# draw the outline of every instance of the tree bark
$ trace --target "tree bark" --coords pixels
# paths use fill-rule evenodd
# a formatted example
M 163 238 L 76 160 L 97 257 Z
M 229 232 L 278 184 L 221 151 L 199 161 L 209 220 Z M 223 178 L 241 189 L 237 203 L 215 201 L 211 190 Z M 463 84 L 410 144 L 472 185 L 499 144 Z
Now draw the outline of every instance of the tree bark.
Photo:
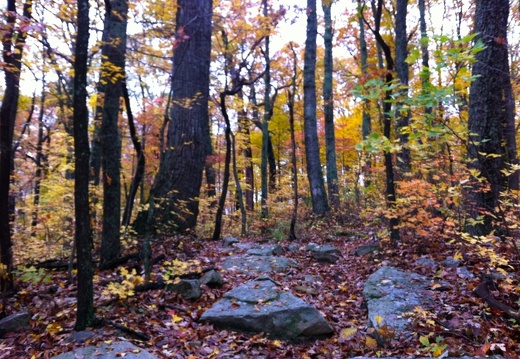
M 176 44 L 173 61 L 172 84 L 172 98 L 171 119 L 168 124 L 167 145 L 151 193 L 150 207 L 155 205 L 154 214 L 149 223 L 155 230 L 185 232 L 195 228 L 199 211 L 198 198 L 200 194 L 206 156 L 211 153 L 208 108 L 209 86 L 209 73 L 211 54 L 212 12 L 212 0 L 178 0 L 176 27 L 177 33 L 185 35 Z M 147 222 L 147 212 L 141 212 L 137 219 L 136 228 Z
M 410 118 L 410 112 L 404 105 L 405 100 L 408 95 L 409 71 L 408 63 L 406 61 L 408 54 L 407 48 L 408 44 L 406 20 L 407 16 L 407 10 L 408 0 L 397 0 L 396 7 L 396 22 L 395 27 L 396 45 L 395 49 L 396 69 L 397 75 L 400 81 L 401 85 L 400 93 L 403 99 L 396 104 L 396 113 L 398 117 L 397 128 L 398 136 L 401 145 L 401 149 L 397 156 L 397 164 L 402 173 L 407 173 L 411 171 L 411 156 L 410 149 L 408 145 L 409 140 L 408 129 Z
M 5 20 L 7 25 L 2 38 L 2 52 L 4 64 L 5 91 L 0 109 L 0 266 L 0 288 L 1 292 L 10 291 L 13 287 L 12 268 L 13 264 L 12 251 L 12 234 L 11 223 L 14 219 L 14 208 L 13 203 L 14 199 L 11 195 L 10 188 L 11 176 L 13 172 L 14 155 L 13 148 L 14 129 L 18 107 L 20 75 L 22 64 L 22 56 L 27 35 L 27 29 L 20 29 L 16 31 L 18 19 L 15 0 L 8 0 Z M 21 20 L 25 26 L 30 21 L 32 12 L 32 1 L 26 1 L 24 5 Z
M 270 92 L 271 83 L 270 65 L 270 36 L 266 35 L 265 38 L 265 44 L 264 55 L 265 65 L 264 84 L 265 88 L 264 93 L 264 115 L 261 124 L 262 136 L 261 159 L 261 214 L 262 218 L 268 218 L 268 206 L 267 202 L 268 198 L 268 177 L 267 173 L 268 153 L 268 144 L 269 136 L 268 125 L 270 118 L 271 111 Z M 266 19 L 268 16 L 268 4 L 267 0 L 262 0 L 263 15 Z
M 108 29 L 107 42 L 102 45 L 102 54 L 103 58 L 101 80 L 104 84 L 104 97 L 101 136 L 103 179 L 103 225 L 100 256 L 100 268 L 111 268 L 111 262 L 119 257 L 121 249 L 120 233 L 121 221 L 121 140 L 119 133 L 119 124 L 120 100 L 123 94 L 123 90 L 125 75 L 126 37 L 128 6 L 127 0 L 111 0 L 105 2 L 108 7 L 107 12 L 108 16 L 105 20 L 105 25 Z
M 514 101 L 512 97 L 510 73 L 508 58 L 507 27 L 509 12 L 509 0 L 490 1 L 478 0 L 476 4 L 475 21 L 475 31 L 477 38 L 485 44 L 485 48 L 476 55 L 476 61 L 473 65 L 472 75 L 475 79 L 470 86 L 468 127 L 469 131 L 469 167 L 478 173 L 481 178 L 485 180 L 484 187 L 477 177 L 473 179 L 473 185 L 469 193 L 470 215 L 476 222 L 469 225 L 467 229 L 470 234 L 479 236 L 488 234 L 494 229 L 493 218 L 498 212 L 499 198 L 502 192 L 508 189 L 512 180 L 513 188 L 517 187 L 516 174 L 511 178 L 504 174 L 510 164 L 516 162 L 516 148 L 514 124 Z
M 316 0 L 307 0 L 307 35 L 305 45 L 304 68 L 304 77 L 303 81 L 304 95 L 304 131 L 307 173 L 309 181 L 313 211 L 316 214 L 323 214 L 329 210 L 320 159 L 320 151 L 317 130 L 316 107 L 316 85 L 315 81 L 316 63 L 317 14 L 316 11 Z
M 126 200 L 123 214 L 122 225 L 125 227 L 129 226 L 134 203 L 136 198 L 139 186 L 141 184 L 144 177 L 146 160 L 145 159 L 144 150 L 136 130 L 134 122 L 133 113 L 131 109 L 130 99 L 127 87 L 125 82 L 123 89 L 123 97 L 124 97 L 131 139 L 136 153 L 137 161 L 136 169 L 131 181 L 130 190 Z
M 75 158 L 75 187 L 74 191 L 75 205 L 75 238 L 77 253 L 78 284 L 77 289 L 77 314 L 75 326 L 75 330 L 80 331 L 93 324 L 95 320 L 93 301 L 93 270 L 91 250 L 92 240 L 90 229 L 89 196 L 89 156 L 88 123 L 87 92 L 87 66 L 89 31 L 89 0 L 77 0 L 77 20 L 78 24 L 74 70 L 73 115 L 73 123 Z
M 394 79 L 393 74 L 395 69 L 395 65 L 390 48 L 381 35 L 380 28 L 383 4 L 383 0 L 378 0 L 377 5 L 373 4 L 375 27 L 373 31 L 376 40 L 383 52 L 386 62 L 386 71 L 385 80 L 387 88 L 384 92 L 383 107 L 383 135 L 389 140 L 391 139 L 392 121 L 391 111 L 392 107 L 392 92 L 391 85 Z M 384 160 L 386 179 L 386 197 L 389 209 L 395 208 L 397 199 L 396 194 L 394 175 L 394 167 L 392 158 L 392 154 L 389 150 L 385 150 L 384 155 Z M 389 227 L 391 243 L 395 244 L 400 240 L 400 236 L 398 227 L 399 219 L 396 214 L 389 219 Z
M 336 148 L 334 120 L 333 73 L 333 33 L 331 12 L 332 0 L 322 0 L 322 6 L 324 13 L 325 24 L 324 41 L 325 48 L 324 63 L 323 97 L 324 103 L 325 134 L 326 144 L 326 166 L 327 186 L 330 203 L 334 208 L 340 205 L 338 177 L 336 159 Z

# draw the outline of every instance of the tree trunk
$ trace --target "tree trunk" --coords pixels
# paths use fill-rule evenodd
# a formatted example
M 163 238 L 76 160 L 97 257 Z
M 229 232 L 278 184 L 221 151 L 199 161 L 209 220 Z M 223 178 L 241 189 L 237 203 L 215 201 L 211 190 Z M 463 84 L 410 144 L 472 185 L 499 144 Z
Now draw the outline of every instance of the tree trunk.
M 475 21 L 475 31 L 477 38 L 485 44 L 485 48 L 476 55 L 476 60 L 473 66 L 472 75 L 475 79 L 470 86 L 468 128 L 470 133 L 469 140 L 469 167 L 477 172 L 485 181 L 484 187 L 478 177 L 473 179 L 473 186 L 469 194 L 469 199 L 471 207 L 470 214 L 476 222 L 470 223 L 467 229 L 470 234 L 479 236 L 489 234 L 493 229 L 493 218 L 498 212 L 499 198 L 502 192 L 508 189 L 509 179 L 503 172 L 508 166 L 516 161 L 516 148 L 514 126 L 514 104 L 511 92 L 510 72 L 508 59 L 507 28 L 509 12 L 509 0 L 488 1 L 478 0 L 476 4 Z M 487 190 L 485 185 L 490 186 Z
M 246 188 L 244 189 L 245 205 L 247 211 L 253 211 L 254 207 L 254 174 L 252 162 L 252 152 L 251 145 L 250 132 L 248 122 L 246 117 L 247 115 L 246 111 L 244 110 L 239 119 L 238 126 L 239 126 L 238 131 L 241 137 L 243 138 L 241 142 L 242 151 L 241 151 L 245 161 L 244 168 Z M 243 103 L 243 91 L 240 91 L 238 94 Z
M 358 11 L 360 31 L 359 36 L 360 56 L 362 76 L 366 78 L 368 75 L 368 53 L 365 35 L 365 26 L 363 20 L 363 8 L 360 0 L 358 0 Z M 370 111 L 370 99 L 364 99 L 363 102 L 362 127 L 362 136 L 364 140 L 368 137 L 372 130 Z M 367 157 L 362 165 L 362 169 L 364 177 L 364 186 L 367 187 L 371 185 L 371 170 L 372 164 L 370 154 L 367 154 Z
M 87 66 L 89 31 L 89 0 L 77 0 L 77 20 L 78 26 L 76 42 L 76 48 L 74 68 L 73 117 L 74 128 L 75 170 L 75 188 L 74 192 L 75 204 L 75 238 L 77 253 L 78 284 L 77 289 L 77 313 L 75 330 L 80 331 L 93 324 L 95 320 L 93 301 L 93 270 L 91 250 L 92 242 L 90 227 L 89 200 L 89 151 L 87 93 Z
M 265 66 L 264 85 L 265 89 L 264 96 L 264 115 L 261 124 L 262 136 L 261 159 L 261 214 L 262 218 L 268 218 L 268 208 L 267 204 L 268 196 L 268 176 L 267 172 L 268 154 L 268 142 L 269 136 L 268 125 L 271 113 L 270 92 L 271 83 L 270 65 L 270 37 L 265 35 L 265 45 L 264 54 Z M 268 14 L 268 7 L 267 0 L 262 0 L 263 11 L 263 15 L 267 20 Z
M 325 23 L 324 43 L 325 47 L 324 64 L 323 98 L 324 102 L 325 133 L 326 145 L 326 168 L 328 195 L 332 206 L 336 207 L 340 204 L 338 181 L 338 177 L 336 159 L 336 146 L 334 120 L 333 87 L 333 58 L 332 47 L 333 33 L 331 12 L 332 0 L 322 0 L 322 5 L 324 13 Z
M 226 96 L 227 96 L 225 92 L 221 92 L 220 97 L 220 106 L 223 117 L 225 121 L 225 133 L 226 147 L 224 169 L 222 186 L 222 190 L 217 209 L 215 224 L 212 240 L 216 241 L 220 239 L 221 232 L 223 211 L 224 211 L 230 175 L 231 149 L 231 127 L 229 117 L 227 112 L 226 103 Z
M 133 114 L 131 110 L 130 99 L 127 87 L 125 82 L 123 89 L 123 96 L 124 98 L 130 132 L 130 136 L 136 152 L 137 162 L 136 169 L 131 181 L 130 190 L 126 200 L 125 206 L 123 214 L 122 225 L 125 227 L 129 226 L 133 208 L 133 205 L 135 201 L 139 186 L 141 184 L 144 177 L 145 169 L 145 159 L 144 150 L 138 137 L 134 122 Z
M 317 130 L 316 107 L 316 85 L 315 81 L 316 61 L 317 16 L 316 11 L 316 0 L 307 0 L 307 35 L 305 45 L 304 68 L 304 77 L 303 81 L 304 95 L 304 131 L 307 172 L 310 188 L 313 211 L 316 214 L 323 214 L 329 210 L 320 160 L 320 151 Z
M 396 22 L 395 26 L 396 46 L 395 50 L 396 68 L 397 75 L 401 84 L 400 94 L 404 100 L 408 95 L 409 69 L 406 59 L 408 54 L 407 48 L 408 44 L 406 20 L 407 16 L 407 10 L 408 0 L 397 0 L 396 9 Z M 397 164 L 402 173 L 407 173 L 411 171 L 411 158 L 410 149 L 408 145 L 409 140 L 408 129 L 410 118 L 410 112 L 401 101 L 396 104 L 396 115 L 398 116 L 397 131 L 401 146 L 401 150 L 397 155 Z
M 120 233 L 121 223 L 121 142 L 118 123 L 120 108 L 120 100 L 123 94 L 125 71 L 126 43 L 126 34 L 128 10 L 128 0 L 111 0 L 106 2 L 108 16 L 105 20 L 105 25 L 108 29 L 107 42 L 102 45 L 102 54 L 103 58 L 101 80 L 105 85 L 101 134 L 103 181 L 103 225 L 100 256 L 100 268 L 108 268 L 112 266 L 112 262 L 119 257 L 121 249 Z
M 385 80 L 387 88 L 384 93 L 383 106 L 383 135 L 389 140 L 391 139 L 392 121 L 391 111 L 393 94 L 391 88 L 392 83 L 394 79 L 392 74 L 395 69 L 395 66 L 390 47 L 384 40 L 379 31 L 380 27 L 383 4 L 383 0 L 378 0 L 377 6 L 373 6 L 375 22 L 374 35 L 383 52 L 386 62 L 386 71 Z M 389 209 L 393 209 L 396 205 L 396 195 L 393 164 L 392 155 L 391 151 L 387 150 L 384 153 L 384 160 L 386 179 L 386 197 Z M 398 227 L 399 219 L 396 214 L 389 219 L 390 240 L 394 244 L 400 240 L 400 236 Z
M 5 22 L 7 30 L 3 33 L 2 42 L 3 47 L 2 51 L 4 66 L 5 89 L 0 111 L 0 266 L 0 288 L 2 292 L 10 291 L 13 287 L 12 268 L 13 264 L 12 251 L 12 231 L 10 223 L 14 220 L 13 199 L 10 193 L 10 182 L 13 171 L 13 162 L 14 158 L 13 145 L 14 130 L 18 108 L 20 73 L 22 65 L 21 60 L 27 34 L 25 27 L 30 20 L 32 11 L 32 0 L 24 3 L 22 20 L 25 24 L 20 24 L 20 29 L 15 33 L 19 17 L 16 12 L 16 0 L 8 0 Z
M 212 13 L 212 0 L 178 0 L 176 27 L 178 33 L 184 33 L 186 38 L 180 39 L 174 53 L 172 79 L 172 98 L 171 119 L 168 124 L 167 146 L 151 191 L 151 197 L 156 203 L 150 203 L 150 206 L 158 205 L 150 222 L 155 230 L 184 232 L 195 228 L 199 211 L 199 198 L 206 158 L 210 153 L 208 101 L 209 93 L 209 73 L 211 53 Z M 147 212 L 141 212 L 136 223 L 136 229 L 146 222 Z

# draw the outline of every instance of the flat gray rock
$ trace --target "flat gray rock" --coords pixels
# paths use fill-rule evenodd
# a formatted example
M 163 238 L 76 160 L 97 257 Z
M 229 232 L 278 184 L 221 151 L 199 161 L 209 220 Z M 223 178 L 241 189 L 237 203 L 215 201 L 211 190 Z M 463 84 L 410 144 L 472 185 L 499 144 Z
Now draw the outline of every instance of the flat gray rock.
M 157 359 L 157 358 L 145 350 L 138 347 L 127 341 L 120 341 L 109 344 L 103 344 L 99 347 L 93 346 L 89 346 L 77 349 L 73 351 L 61 354 L 50 359 L 76 359 L 80 358 L 85 359 L 115 359 L 123 357 L 129 359 Z
M 227 293 L 200 317 L 200 321 L 208 321 L 220 328 L 243 332 L 266 333 L 270 338 L 286 339 L 317 338 L 329 336 L 333 333 L 333 329 L 317 309 L 291 293 L 285 292 L 275 284 L 273 280 L 267 277 L 262 277 L 235 288 Z
M 428 307 L 431 302 L 432 293 L 431 288 L 431 282 L 427 277 L 414 273 L 402 271 L 393 267 L 384 266 L 380 268 L 367 279 L 363 290 L 363 294 L 367 304 L 369 325 L 376 328 L 386 325 L 396 331 L 396 333 L 405 332 L 409 322 L 406 314 L 412 312 L 416 306 Z M 381 317 L 382 321 L 378 322 L 375 317 Z
M 297 267 L 297 263 L 293 260 L 288 258 L 276 256 L 261 256 L 245 255 L 243 256 L 238 255 L 234 256 L 231 256 L 225 259 L 221 265 L 222 268 L 228 270 L 232 269 L 247 272 L 255 273 L 278 272 L 285 272 L 293 267 Z

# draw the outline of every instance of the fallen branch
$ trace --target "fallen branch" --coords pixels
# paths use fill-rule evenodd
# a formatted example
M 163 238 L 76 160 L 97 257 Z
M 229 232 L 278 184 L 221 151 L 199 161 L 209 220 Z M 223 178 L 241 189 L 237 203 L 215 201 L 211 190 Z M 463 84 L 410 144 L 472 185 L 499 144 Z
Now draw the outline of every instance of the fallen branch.
M 516 320 L 516 323 L 520 323 L 520 313 L 516 310 L 506 304 L 501 302 L 492 296 L 490 291 L 490 287 L 495 285 L 492 279 L 488 276 L 483 276 L 481 282 L 474 291 L 476 295 L 484 300 L 492 309 L 499 310 L 505 313 L 505 317 Z
M 114 327 L 124 332 L 133 336 L 138 339 L 145 341 L 149 341 L 150 339 L 151 338 L 147 335 L 139 331 L 137 331 L 128 327 L 111 321 L 103 318 L 103 322 L 105 325 L 109 325 Z

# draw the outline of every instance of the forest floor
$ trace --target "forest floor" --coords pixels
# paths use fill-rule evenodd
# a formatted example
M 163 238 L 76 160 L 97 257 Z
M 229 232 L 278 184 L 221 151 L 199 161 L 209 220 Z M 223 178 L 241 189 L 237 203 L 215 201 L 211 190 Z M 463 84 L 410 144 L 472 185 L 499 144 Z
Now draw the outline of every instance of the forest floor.
M 351 253 L 355 248 L 373 241 L 380 228 L 359 219 L 354 221 L 350 217 L 348 225 L 340 220 L 314 221 L 298 231 L 299 239 L 293 242 L 275 241 L 282 246 L 297 243 L 303 248 L 310 242 L 333 244 L 344 254 L 335 264 L 317 263 L 305 249 L 283 254 L 297 261 L 299 267 L 287 273 L 270 274 L 283 287 L 319 309 L 333 326 L 336 333 L 328 339 L 299 343 L 271 340 L 262 334 L 251 335 L 216 329 L 210 324 L 197 322 L 201 314 L 230 289 L 255 277 L 220 270 L 225 282 L 223 288 L 213 289 L 204 286 L 201 299 L 191 302 L 174 293 L 160 289 L 131 292 L 133 285 L 141 284 L 140 262 L 130 261 L 111 271 L 96 271 L 94 281 L 96 316 L 103 321 L 98 327 L 88 328 L 94 333 L 88 344 L 114 341 L 125 338 L 160 358 L 345 358 L 363 355 L 373 357 L 397 356 L 406 357 L 431 357 L 444 352 L 450 356 L 500 354 L 507 358 L 520 358 L 520 326 L 504 316 L 504 312 L 491 308 L 473 292 L 479 284 L 481 274 L 500 269 L 492 267 L 495 260 L 485 256 L 471 244 L 460 240 L 450 241 L 434 235 L 423 240 L 404 232 L 402 242 L 395 246 L 381 240 L 382 250 L 358 258 Z M 30 270 L 17 276 L 17 293 L 3 304 L 7 314 L 28 310 L 31 315 L 31 327 L 5 336 L 0 342 L 0 358 L 48 358 L 86 344 L 73 343 L 66 341 L 74 331 L 75 317 L 75 285 L 67 280 L 67 270 Z M 373 329 L 367 327 L 367 313 L 362 293 L 366 278 L 382 265 L 390 265 L 422 274 L 431 275 L 424 267 L 414 264 L 418 257 L 427 257 L 439 262 L 450 256 L 462 257 L 464 265 L 475 275 L 475 279 L 461 279 L 451 270 L 439 270 L 434 274 L 452 284 L 450 290 L 434 292 L 436 307 L 435 312 L 418 311 L 413 321 L 415 335 L 406 339 L 389 336 L 382 348 L 372 339 Z M 176 236 L 153 242 L 154 255 L 163 255 L 153 268 L 151 280 L 156 280 L 175 262 L 179 271 L 189 272 L 195 268 L 218 268 L 224 257 L 220 243 L 187 237 Z M 499 242 L 490 245 L 497 256 L 509 259 L 508 276 L 496 280 L 497 286 L 491 293 L 496 300 L 518 309 L 520 302 L 519 267 L 508 244 Z M 316 291 L 302 293 L 292 290 L 301 283 L 303 275 L 321 276 L 323 281 L 315 284 Z M 240 238 L 241 242 L 265 242 L 265 236 Z M 122 326 L 132 329 L 134 333 L 122 330 Z

